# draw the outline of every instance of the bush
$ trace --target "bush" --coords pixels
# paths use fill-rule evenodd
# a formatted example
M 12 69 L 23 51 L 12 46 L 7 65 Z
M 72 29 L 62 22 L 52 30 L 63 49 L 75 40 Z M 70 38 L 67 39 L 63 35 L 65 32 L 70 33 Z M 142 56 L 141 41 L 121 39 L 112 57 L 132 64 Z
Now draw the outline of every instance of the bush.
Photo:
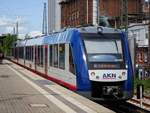
M 144 92 L 146 93 L 150 93 L 150 78 L 148 78 L 148 79 L 143 81 L 139 80 L 137 80 L 139 79 L 135 77 L 134 80 L 134 88 L 136 89 L 138 84 L 143 84 L 144 86 Z
M 10 55 L 11 51 L 10 49 L 13 47 L 13 44 L 16 40 L 17 42 L 17 35 L 13 35 L 9 34 L 5 37 L 7 38 L 4 38 L 3 43 L 3 47 L 1 43 L 0 45 L 0 53 L 7 55 Z
M 137 79 L 139 78 L 134 77 L 134 88 L 138 88 L 137 87 L 138 84 L 142 84 L 144 83 L 140 80 Z

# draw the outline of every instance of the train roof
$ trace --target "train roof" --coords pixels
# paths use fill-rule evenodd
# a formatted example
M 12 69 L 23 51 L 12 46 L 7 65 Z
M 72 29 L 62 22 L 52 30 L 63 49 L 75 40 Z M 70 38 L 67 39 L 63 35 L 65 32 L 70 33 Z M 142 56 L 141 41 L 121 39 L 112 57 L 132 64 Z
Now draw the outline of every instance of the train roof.
M 23 40 L 17 43 L 17 46 L 27 46 L 42 45 L 48 44 L 59 43 L 64 43 L 69 42 L 73 39 L 71 38 L 76 38 L 72 35 L 75 33 L 79 34 L 80 33 L 121 33 L 121 30 L 116 29 L 112 28 L 97 26 L 91 26 L 89 27 L 83 27 L 69 28 L 65 28 L 61 30 L 57 33 L 54 33 L 50 35 L 46 36 L 39 37 Z
M 121 30 L 113 28 L 106 27 L 98 26 L 91 26 L 87 27 L 80 27 L 76 29 L 81 33 L 103 33 L 101 34 L 110 33 L 121 33 Z

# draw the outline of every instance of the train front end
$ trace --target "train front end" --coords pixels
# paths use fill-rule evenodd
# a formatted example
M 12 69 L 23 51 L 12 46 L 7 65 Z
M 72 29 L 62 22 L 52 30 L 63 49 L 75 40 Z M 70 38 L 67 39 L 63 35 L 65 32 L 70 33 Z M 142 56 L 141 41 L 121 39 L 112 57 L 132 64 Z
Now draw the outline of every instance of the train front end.
M 91 97 L 95 99 L 108 100 L 126 100 L 132 98 L 133 94 L 133 74 L 131 60 L 128 47 L 126 38 L 124 33 L 120 32 L 105 32 L 105 30 L 102 34 L 102 32 L 98 33 L 90 33 L 82 34 L 83 42 L 84 45 L 87 62 L 88 67 L 89 79 L 91 82 Z

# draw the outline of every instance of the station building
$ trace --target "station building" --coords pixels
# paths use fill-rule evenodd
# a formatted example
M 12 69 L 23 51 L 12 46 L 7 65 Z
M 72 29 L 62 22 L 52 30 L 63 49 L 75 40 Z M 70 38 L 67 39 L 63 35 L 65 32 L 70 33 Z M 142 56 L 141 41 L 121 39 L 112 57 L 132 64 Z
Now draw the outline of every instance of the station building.
M 135 56 L 136 60 L 136 76 L 141 80 L 142 80 L 146 79 L 148 75 L 146 74 L 149 73 L 148 57 L 148 40 L 149 36 L 148 29 L 148 25 L 143 23 L 144 24 L 140 23 L 141 24 L 134 23 L 136 24 L 132 24 L 130 25 L 128 31 L 129 29 L 129 37 L 134 37 L 136 40 L 136 50 L 135 48 L 136 58 Z
M 123 4 L 122 8 L 121 6 L 120 8 L 120 2 L 121 0 L 60 0 L 59 4 L 61 5 L 61 26 L 62 28 L 68 26 L 75 26 L 89 24 L 93 24 L 94 18 L 95 13 L 99 14 L 97 15 L 99 19 L 97 21 L 106 16 L 109 22 L 112 27 L 120 28 L 120 20 L 121 8 L 123 16 L 125 13 L 125 9 L 126 9 L 124 1 L 126 0 L 122 0 Z M 141 22 L 141 18 L 142 20 L 145 16 L 143 13 L 144 0 L 128 0 L 128 15 L 129 23 L 137 22 Z M 95 6 L 97 10 L 94 9 Z M 97 4 L 98 4 L 98 6 L 94 5 Z M 124 17 L 123 20 L 124 22 Z M 95 12 L 96 11 L 98 12 Z

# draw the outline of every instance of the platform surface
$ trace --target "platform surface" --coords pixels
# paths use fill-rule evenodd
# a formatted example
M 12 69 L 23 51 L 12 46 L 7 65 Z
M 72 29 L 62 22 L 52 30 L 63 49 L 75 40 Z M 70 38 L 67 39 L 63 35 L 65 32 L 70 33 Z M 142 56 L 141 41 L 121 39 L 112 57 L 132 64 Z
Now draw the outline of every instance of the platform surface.
M 114 112 L 110 110 L 86 98 L 77 94 L 72 91 L 65 88 L 51 81 L 45 79 L 36 74 L 29 71 L 24 68 L 17 65 L 7 60 L 3 60 L 3 64 L 0 64 L 0 113 L 66 113 L 112 113 Z

